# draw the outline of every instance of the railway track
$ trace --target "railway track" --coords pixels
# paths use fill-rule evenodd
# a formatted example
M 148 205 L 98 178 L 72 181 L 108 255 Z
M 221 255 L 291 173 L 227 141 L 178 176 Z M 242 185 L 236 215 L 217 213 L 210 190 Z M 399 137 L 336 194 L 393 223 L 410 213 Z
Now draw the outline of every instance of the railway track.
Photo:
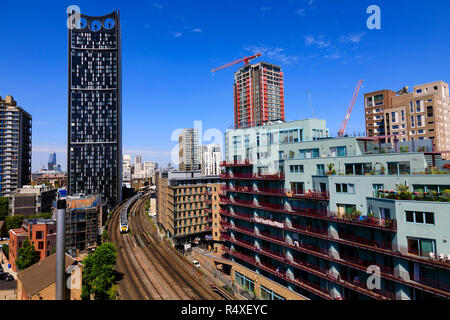
M 114 212 L 108 224 L 108 228 L 112 242 L 116 244 L 118 251 L 118 257 L 115 269 L 123 276 L 119 281 L 119 295 L 121 299 L 128 300 L 217 300 L 224 299 L 201 281 L 201 278 L 196 272 L 191 265 L 177 257 L 177 253 L 160 241 L 144 212 L 145 201 L 149 198 L 144 196 L 129 207 L 128 218 L 129 234 L 121 234 L 119 230 L 120 211 L 127 203 L 122 203 Z
M 140 239 L 145 245 L 142 248 L 145 252 L 149 260 L 154 266 L 166 283 L 172 293 L 172 299 L 207 300 L 219 300 L 223 298 L 202 282 L 200 275 L 195 275 L 198 271 L 193 269 L 193 267 L 185 261 L 181 260 L 173 249 L 168 247 L 160 241 L 144 212 L 144 208 L 147 197 L 138 200 L 130 211 L 130 216 L 129 220 L 131 229 L 135 230 L 134 236 Z
M 129 267 L 132 265 L 138 265 L 141 270 L 141 265 L 135 261 L 137 261 L 136 256 L 133 252 L 129 237 L 124 237 L 119 231 L 120 210 L 126 205 L 123 202 L 114 212 L 110 221 L 108 228 L 111 237 L 111 241 L 116 244 L 118 252 L 118 257 L 116 265 L 116 269 L 123 277 L 118 281 L 119 287 L 119 295 L 122 300 L 145 300 L 152 299 L 155 295 L 154 290 L 151 290 L 152 286 L 150 284 L 150 290 L 148 287 L 148 277 L 141 271 Z

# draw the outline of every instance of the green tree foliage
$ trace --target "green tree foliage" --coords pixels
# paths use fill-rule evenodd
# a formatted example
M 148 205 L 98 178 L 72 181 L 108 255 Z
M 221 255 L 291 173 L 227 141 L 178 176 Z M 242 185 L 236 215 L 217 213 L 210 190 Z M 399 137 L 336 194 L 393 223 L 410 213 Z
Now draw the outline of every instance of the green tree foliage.
M 22 215 L 16 215 L 12 216 L 8 216 L 5 221 L 6 221 L 6 224 L 7 230 L 13 229 L 20 228 L 23 222 L 23 219 L 26 218 Z
M 114 269 L 117 257 L 117 250 L 113 243 L 106 242 L 97 247 L 94 253 L 90 253 L 87 258 L 83 262 L 83 278 L 82 299 L 89 299 L 92 294 L 96 300 L 102 300 L 115 299 L 115 294 L 116 290 L 114 287 L 115 276 Z
M 7 230 L 13 229 L 20 228 L 22 224 L 24 219 L 33 219 L 38 218 L 49 219 L 53 218 L 51 213 L 40 213 L 42 214 L 32 215 L 26 217 L 22 215 L 8 216 L 6 219 L 6 224 Z
M 5 255 L 8 260 L 9 260 L 9 245 L 5 244 L 2 247 L 2 251 L 4 255 Z
M 27 237 L 24 242 L 22 246 L 19 250 L 18 253 L 18 257 L 16 260 L 16 264 L 19 270 L 23 270 L 29 267 L 35 263 L 39 261 L 39 256 L 31 242 L 30 243 Z
M 8 217 L 9 207 L 9 201 L 7 197 L 0 197 L 0 220 L 4 220 Z
M 104 229 L 101 237 L 101 242 L 104 243 L 109 241 L 109 237 L 108 230 L 106 229 Z

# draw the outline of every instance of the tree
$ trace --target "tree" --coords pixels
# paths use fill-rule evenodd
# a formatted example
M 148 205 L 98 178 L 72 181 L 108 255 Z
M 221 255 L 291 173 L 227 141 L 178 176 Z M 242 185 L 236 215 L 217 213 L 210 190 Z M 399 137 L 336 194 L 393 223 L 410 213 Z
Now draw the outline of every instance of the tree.
M 23 270 L 29 267 L 39 261 L 39 255 L 36 251 L 32 243 L 29 242 L 28 238 L 26 238 L 22 246 L 19 250 L 18 253 L 18 257 L 16 260 L 16 264 L 19 270 Z
M 6 224 L 7 230 L 13 229 L 20 228 L 23 222 L 23 219 L 26 218 L 22 215 L 16 215 L 12 216 L 8 216 L 5 221 L 6 221 Z
M 106 229 L 104 229 L 102 234 L 101 237 L 101 242 L 104 243 L 109 241 L 109 237 L 108 230 Z
M 5 255 L 8 260 L 9 260 L 9 246 L 8 244 L 4 244 L 2 247 L 2 251 L 4 255 Z
M 113 288 L 115 279 L 114 269 L 117 257 L 117 250 L 114 244 L 108 242 L 98 246 L 94 252 L 89 254 L 87 258 L 83 262 L 83 276 L 82 299 L 88 299 L 92 294 L 96 300 L 106 300 L 115 298 L 115 289 Z
M 0 197 L 0 220 L 4 220 L 8 217 L 9 207 L 9 201 L 7 197 Z

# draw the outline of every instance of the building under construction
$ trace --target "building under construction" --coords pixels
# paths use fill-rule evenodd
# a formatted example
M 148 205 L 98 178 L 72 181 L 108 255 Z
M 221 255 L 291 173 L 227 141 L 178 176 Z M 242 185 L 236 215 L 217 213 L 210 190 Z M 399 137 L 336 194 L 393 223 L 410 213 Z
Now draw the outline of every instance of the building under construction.
M 91 248 L 95 248 L 98 243 L 98 238 L 100 233 L 100 229 L 102 225 L 103 205 L 98 196 L 94 195 L 95 196 L 71 196 L 67 198 L 66 219 L 66 249 L 73 257 Z

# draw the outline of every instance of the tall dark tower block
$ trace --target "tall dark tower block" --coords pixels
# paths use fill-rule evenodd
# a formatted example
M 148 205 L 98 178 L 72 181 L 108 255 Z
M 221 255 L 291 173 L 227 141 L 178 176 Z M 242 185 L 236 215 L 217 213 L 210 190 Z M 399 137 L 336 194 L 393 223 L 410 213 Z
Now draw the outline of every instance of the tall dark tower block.
M 119 13 L 115 12 L 101 17 L 92 17 L 81 14 L 78 25 L 69 30 L 68 126 L 68 191 L 70 195 L 83 193 L 89 195 L 98 194 L 110 209 L 121 202 L 122 168 L 122 127 L 121 74 L 121 39 Z

